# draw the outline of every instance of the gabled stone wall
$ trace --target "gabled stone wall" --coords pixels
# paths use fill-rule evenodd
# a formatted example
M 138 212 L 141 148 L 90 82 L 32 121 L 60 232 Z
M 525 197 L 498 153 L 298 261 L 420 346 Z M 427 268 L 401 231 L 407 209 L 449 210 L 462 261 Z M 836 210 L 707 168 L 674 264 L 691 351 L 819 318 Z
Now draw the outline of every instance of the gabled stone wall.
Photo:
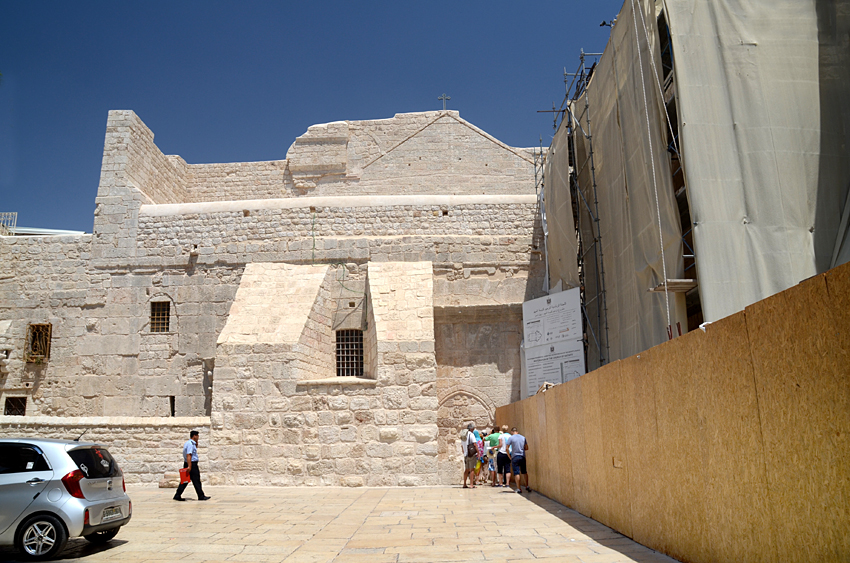
M 210 415 L 213 432 L 211 479 L 264 484 L 431 484 L 455 482 L 460 467 L 453 440 L 459 419 L 483 420 L 518 390 L 515 305 L 542 293 L 543 268 L 531 153 L 507 146 L 448 111 L 402 114 L 386 120 L 340 122 L 313 127 L 295 142 L 286 160 L 249 163 L 193 164 L 159 152 L 148 129 L 132 111 L 110 112 L 92 236 L 0 238 L 0 371 L 0 402 L 7 396 L 27 397 L 27 416 L 175 419 Z M 364 330 L 364 378 L 335 378 L 333 330 L 360 327 Z M 53 333 L 50 359 L 40 364 L 24 364 L 27 324 L 51 322 Z M 164 332 L 151 332 L 151 302 L 169 303 L 169 328 Z M 16 431 L 0 420 L 0 436 Z M 267 273 L 274 272 L 272 285 L 262 285 Z M 463 363 L 467 352 L 475 358 L 475 366 Z

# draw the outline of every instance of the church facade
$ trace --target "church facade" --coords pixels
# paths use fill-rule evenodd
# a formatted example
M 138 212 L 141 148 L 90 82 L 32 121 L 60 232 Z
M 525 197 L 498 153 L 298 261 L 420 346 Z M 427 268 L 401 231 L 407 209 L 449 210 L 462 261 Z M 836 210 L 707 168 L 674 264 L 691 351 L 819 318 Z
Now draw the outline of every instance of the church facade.
M 169 468 L 170 449 L 192 427 L 208 428 L 206 473 L 213 483 L 303 485 L 434 485 L 458 482 L 460 463 L 456 435 L 464 423 L 491 424 L 496 407 L 520 399 L 521 303 L 543 294 L 544 267 L 532 150 L 509 147 L 449 111 L 402 114 L 383 120 L 336 122 L 310 127 L 279 161 L 195 165 L 161 153 L 144 123 L 132 111 L 112 111 L 109 115 L 92 235 L 0 238 L 0 397 L 5 407 L 0 434 L 68 435 L 74 429 L 111 433 L 126 471 L 142 482 L 156 480 Z

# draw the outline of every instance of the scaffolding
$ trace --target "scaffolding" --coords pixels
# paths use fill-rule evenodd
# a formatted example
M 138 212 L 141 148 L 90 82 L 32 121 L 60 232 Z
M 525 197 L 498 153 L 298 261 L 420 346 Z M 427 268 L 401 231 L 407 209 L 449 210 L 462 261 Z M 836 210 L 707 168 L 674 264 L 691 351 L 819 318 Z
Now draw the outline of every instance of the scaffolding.
M 553 105 L 553 127 L 557 133 L 559 127 L 565 127 L 567 132 L 570 172 L 569 177 L 570 195 L 577 247 L 578 274 L 581 297 L 586 363 L 590 369 L 606 364 L 610 359 L 609 348 L 608 318 L 604 260 L 600 222 L 589 100 L 586 89 L 601 53 L 586 53 L 582 50 L 578 69 L 573 73 L 564 72 L 565 96 L 559 108 Z M 583 140 L 582 149 L 578 149 L 576 140 L 579 136 Z M 595 61 L 589 65 L 589 59 Z
M 573 211 L 578 245 L 579 275 L 582 298 L 582 308 L 586 334 L 586 354 L 588 367 L 596 363 L 597 357 L 599 366 L 606 364 L 610 359 L 609 349 L 608 318 L 604 258 L 600 223 L 590 106 L 587 90 L 596 62 L 588 66 L 588 58 L 598 59 L 602 53 L 585 53 L 582 49 L 578 69 L 573 73 L 565 73 L 566 94 L 563 106 L 565 111 L 563 119 L 567 123 L 572 170 L 570 175 L 571 197 L 574 203 Z M 579 136 L 584 140 L 586 151 L 580 151 L 576 141 Z M 582 185 L 584 176 L 589 180 L 589 185 Z
M 586 355 L 588 369 L 594 369 L 618 358 L 617 353 L 612 354 L 609 336 L 609 309 L 605 254 L 603 248 L 600 209 L 600 195 L 597 184 L 597 156 L 594 146 L 591 100 L 588 87 L 602 53 L 585 53 L 582 49 L 577 70 L 571 73 L 564 71 L 565 94 L 560 107 L 552 105 L 553 123 L 556 133 L 562 128 L 566 129 L 570 166 L 569 185 L 577 249 L 578 275 L 581 293 Z M 669 279 L 677 277 L 664 275 L 659 284 L 642 290 L 663 294 L 667 305 L 667 338 L 671 339 L 684 332 L 681 324 L 670 318 L 668 294 L 685 294 L 687 317 L 687 331 L 694 330 L 703 322 L 702 307 L 696 280 L 696 254 L 694 250 L 693 227 L 679 142 L 677 97 L 672 45 L 664 11 L 659 13 L 655 22 L 650 21 L 649 30 L 639 9 L 636 23 L 644 33 L 635 32 L 638 42 L 651 51 L 653 43 L 648 34 L 654 22 L 660 53 L 660 69 L 652 59 L 651 81 L 658 81 L 658 93 L 664 106 L 661 119 L 666 119 L 667 140 L 666 149 L 681 231 L 682 255 L 684 262 L 684 279 Z M 612 42 L 611 47 L 615 77 L 617 72 L 617 47 Z M 666 265 L 663 255 L 664 243 L 662 239 L 662 264 Z

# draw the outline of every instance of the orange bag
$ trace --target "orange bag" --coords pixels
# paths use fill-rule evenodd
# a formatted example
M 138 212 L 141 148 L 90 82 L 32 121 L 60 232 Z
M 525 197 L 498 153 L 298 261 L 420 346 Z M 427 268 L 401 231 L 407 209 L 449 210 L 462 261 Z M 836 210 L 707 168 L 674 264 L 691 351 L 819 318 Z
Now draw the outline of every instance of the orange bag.
M 180 480 L 180 484 L 184 484 L 189 483 L 190 479 L 190 470 L 187 468 L 182 468 L 179 470 Z

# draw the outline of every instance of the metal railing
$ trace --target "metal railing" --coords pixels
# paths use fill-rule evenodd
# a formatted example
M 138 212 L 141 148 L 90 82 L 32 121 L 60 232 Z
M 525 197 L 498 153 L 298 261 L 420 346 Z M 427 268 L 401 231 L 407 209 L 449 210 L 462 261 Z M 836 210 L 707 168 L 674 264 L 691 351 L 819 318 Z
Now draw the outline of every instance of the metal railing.
M 17 216 L 17 212 L 0 212 L 0 236 L 10 236 L 14 234 L 16 228 Z

